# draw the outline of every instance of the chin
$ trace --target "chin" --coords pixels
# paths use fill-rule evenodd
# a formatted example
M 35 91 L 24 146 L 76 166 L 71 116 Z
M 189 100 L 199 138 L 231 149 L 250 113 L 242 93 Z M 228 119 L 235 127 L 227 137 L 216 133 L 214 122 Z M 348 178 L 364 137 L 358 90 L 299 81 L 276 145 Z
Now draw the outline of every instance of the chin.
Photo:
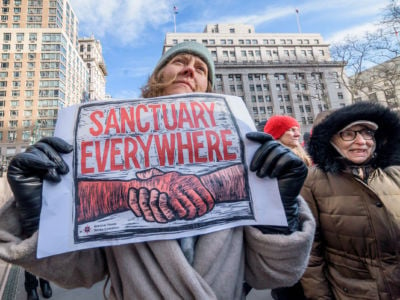
M 354 163 L 359 165 L 364 163 L 369 159 L 367 158 L 348 158 L 350 161 Z

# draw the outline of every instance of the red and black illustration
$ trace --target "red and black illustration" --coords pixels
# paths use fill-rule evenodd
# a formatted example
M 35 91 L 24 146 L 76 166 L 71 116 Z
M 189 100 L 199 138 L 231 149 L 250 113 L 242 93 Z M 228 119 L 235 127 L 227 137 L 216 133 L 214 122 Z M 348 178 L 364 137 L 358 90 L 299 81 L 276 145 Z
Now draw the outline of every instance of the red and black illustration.
M 139 101 L 119 101 L 83 106 L 79 109 L 75 133 L 76 150 L 74 156 L 75 180 L 75 242 L 148 234 L 154 234 L 206 227 L 239 219 L 253 219 L 253 215 L 244 157 L 244 149 L 236 122 L 224 98 L 216 96 L 196 96 L 182 95 L 178 97 L 147 99 Z

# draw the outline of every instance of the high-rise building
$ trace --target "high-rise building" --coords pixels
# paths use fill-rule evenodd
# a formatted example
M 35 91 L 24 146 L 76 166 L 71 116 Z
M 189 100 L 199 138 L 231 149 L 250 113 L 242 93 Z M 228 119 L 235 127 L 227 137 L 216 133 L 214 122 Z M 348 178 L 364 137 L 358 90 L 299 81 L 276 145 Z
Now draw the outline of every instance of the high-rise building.
M 180 42 L 191 40 L 203 43 L 210 51 L 214 59 L 216 67 L 216 81 L 215 92 L 233 95 L 241 97 L 245 103 L 256 124 L 260 129 L 268 118 L 275 114 L 281 114 L 290 115 L 296 118 L 302 126 L 303 132 L 309 131 L 317 114 L 321 111 L 346 105 L 350 102 L 350 94 L 343 84 L 339 75 L 343 64 L 331 60 L 328 44 L 324 42 L 320 34 L 288 33 L 256 33 L 253 25 L 235 24 L 215 24 L 206 26 L 203 33 L 166 33 L 163 52 Z
M 89 101 L 98 100 L 102 100 L 106 98 L 106 90 L 105 92 L 107 71 L 105 63 L 103 58 L 102 51 L 102 47 L 100 41 L 95 39 L 93 35 L 92 37 L 79 38 L 79 52 L 81 57 L 86 64 L 89 71 L 89 93 L 88 97 Z
M 4 160 L 23 150 L 31 143 L 37 141 L 40 137 L 53 135 L 58 109 L 67 106 L 78 103 L 88 97 L 89 74 L 86 65 L 79 55 L 78 48 L 78 20 L 68 0 L 0 0 L 0 150 L 0 159 Z

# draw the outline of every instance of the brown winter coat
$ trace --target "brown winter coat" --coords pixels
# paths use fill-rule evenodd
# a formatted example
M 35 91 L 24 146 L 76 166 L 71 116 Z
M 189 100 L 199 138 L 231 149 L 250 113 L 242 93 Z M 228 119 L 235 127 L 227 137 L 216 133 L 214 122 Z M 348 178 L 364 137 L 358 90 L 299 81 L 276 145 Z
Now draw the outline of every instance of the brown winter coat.
M 301 281 L 307 297 L 314 299 L 332 299 L 332 292 L 336 299 L 400 299 L 400 259 L 399 255 L 400 245 L 400 167 L 390 167 L 384 170 L 377 169 L 370 176 L 367 184 L 350 173 L 337 175 L 324 172 L 316 168 L 311 170 L 301 193 L 308 203 L 316 219 L 317 229 L 308 268 Z
M 317 166 L 311 169 L 301 192 L 316 218 L 317 228 L 308 267 L 301 280 L 305 294 L 310 299 L 372 299 L 389 300 L 400 299 L 400 118 L 388 109 L 376 104 L 358 103 L 334 112 L 315 128 L 310 143 L 310 153 Z M 376 149 L 373 157 L 367 164 L 362 166 L 365 176 L 363 180 L 358 175 L 359 167 L 340 156 L 330 143 L 331 136 L 355 120 L 366 120 L 377 123 L 379 127 L 375 134 Z

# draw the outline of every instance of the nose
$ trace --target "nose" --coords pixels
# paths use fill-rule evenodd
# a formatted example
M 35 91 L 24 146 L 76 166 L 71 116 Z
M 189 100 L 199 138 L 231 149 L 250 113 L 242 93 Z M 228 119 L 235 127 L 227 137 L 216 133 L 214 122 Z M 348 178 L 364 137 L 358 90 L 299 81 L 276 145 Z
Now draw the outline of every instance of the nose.
M 362 136 L 360 132 L 356 132 L 355 142 L 361 144 L 365 144 L 366 142 L 366 141 L 363 136 Z
M 183 74 L 190 77 L 194 77 L 195 71 L 194 65 L 191 63 L 185 65 L 182 71 L 182 75 Z

